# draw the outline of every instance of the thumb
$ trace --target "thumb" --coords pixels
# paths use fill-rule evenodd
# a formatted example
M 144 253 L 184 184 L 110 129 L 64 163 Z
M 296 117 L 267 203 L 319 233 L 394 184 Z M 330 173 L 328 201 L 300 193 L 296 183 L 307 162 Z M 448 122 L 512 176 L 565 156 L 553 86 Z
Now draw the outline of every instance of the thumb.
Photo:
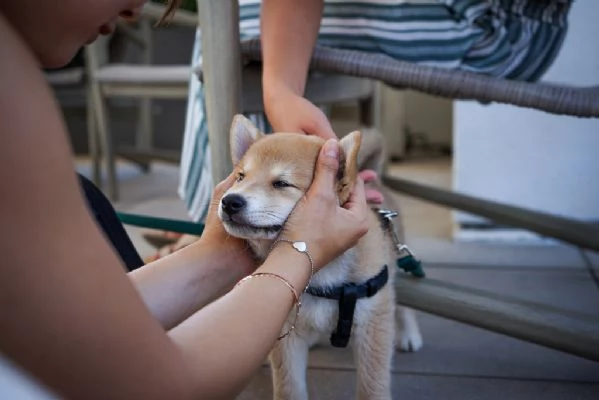
M 234 170 L 233 172 L 232 172 L 232 173 L 228 175 L 225 179 L 216 185 L 213 191 L 213 196 L 215 197 L 219 197 L 219 201 L 220 200 L 220 196 L 233 185 L 237 177 Z
M 210 203 L 210 208 L 214 208 L 217 209 L 221 199 L 226 191 L 232 186 L 237 178 L 235 172 L 232 172 L 229 176 L 222 181 L 216 185 L 213 191 Z
M 339 166 L 339 145 L 337 139 L 328 139 L 322 147 L 318 157 L 313 185 L 314 184 L 320 188 L 333 188 Z

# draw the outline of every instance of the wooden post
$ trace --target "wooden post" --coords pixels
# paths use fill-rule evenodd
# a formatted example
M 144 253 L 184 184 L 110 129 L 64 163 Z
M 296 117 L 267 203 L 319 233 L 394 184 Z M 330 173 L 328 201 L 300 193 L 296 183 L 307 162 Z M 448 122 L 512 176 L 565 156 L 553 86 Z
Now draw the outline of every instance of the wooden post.
M 237 0 L 197 0 L 202 40 L 202 59 L 206 106 L 208 132 L 211 152 L 212 172 L 213 179 L 215 184 L 221 181 L 229 175 L 232 169 L 229 140 L 229 130 L 234 115 L 242 110 L 241 83 L 241 55 L 239 31 L 239 8 Z

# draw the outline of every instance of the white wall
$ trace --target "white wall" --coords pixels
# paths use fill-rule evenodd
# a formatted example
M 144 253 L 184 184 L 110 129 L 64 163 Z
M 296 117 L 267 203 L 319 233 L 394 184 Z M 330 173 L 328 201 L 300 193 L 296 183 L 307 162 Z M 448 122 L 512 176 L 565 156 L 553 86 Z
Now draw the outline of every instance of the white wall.
M 454 103 L 454 188 L 458 191 L 498 201 L 583 220 L 599 220 L 599 119 L 582 119 L 551 115 L 546 113 L 503 105 L 483 106 L 473 102 L 461 102 Z M 554 64 L 542 80 L 579 85 L 599 85 L 599 1 L 582 0 L 574 2 L 570 15 L 570 26 L 565 43 Z M 456 222 L 477 220 L 460 213 L 455 213 Z

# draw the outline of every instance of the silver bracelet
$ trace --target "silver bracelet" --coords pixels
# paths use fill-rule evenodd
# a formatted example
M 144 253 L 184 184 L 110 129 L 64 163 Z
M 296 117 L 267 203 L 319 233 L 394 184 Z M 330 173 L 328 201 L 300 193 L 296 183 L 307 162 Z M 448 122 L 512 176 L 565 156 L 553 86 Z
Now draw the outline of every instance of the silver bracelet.
M 259 277 L 270 277 L 275 278 L 283 283 L 290 289 L 292 293 L 294 298 L 295 308 L 295 314 L 293 322 L 290 328 L 284 333 L 279 336 L 276 340 L 280 340 L 290 335 L 295 328 L 296 323 L 300 312 L 301 304 L 300 297 L 299 297 L 295 288 L 288 280 L 281 276 L 275 273 L 265 272 L 258 273 L 254 273 L 247 276 L 238 282 L 235 286 L 236 287 L 254 278 Z
M 269 252 L 270 253 L 278 243 L 283 242 L 290 243 L 297 252 L 305 254 L 308 258 L 310 263 L 311 270 L 310 277 L 303 292 L 306 292 L 311 282 L 312 278 L 314 274 L 314 264 L 312 256 L 308 250 L 306 242 L 302 241 L 294 241 L 286 239 L 277 239 L 271 246 Z

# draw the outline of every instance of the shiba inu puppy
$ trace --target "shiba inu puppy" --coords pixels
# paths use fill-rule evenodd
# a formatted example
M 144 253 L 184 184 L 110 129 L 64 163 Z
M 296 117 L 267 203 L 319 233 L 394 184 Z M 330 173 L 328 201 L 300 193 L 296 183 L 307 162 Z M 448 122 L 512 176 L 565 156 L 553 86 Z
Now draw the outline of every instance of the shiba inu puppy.
M 396 305 L 394 284 L 395 274 L 395 256 L 391 239 L 383 229 L 377 213 L 370 214 L 370 229 L 357 245 L 343 254 L 314 275 L 308 290 L 302 297 L 302 308 L 291 335 L 278 342 L 271 352 L 269 358 L 273 376 L 273 390 L 275 399 L 308 399 L 306 373 L 309 347 L 328 339 L 338 348 L 351 344 L 357 369 L 357 397 L 363 399 L 391 399 L 391 362 L 395 346 L 407 351 L 416 351 L 422 346 L 422 340 L 413 311 Z M 325 141 L 319 137 L 287 133 L 264 135 L 245 117 L 238 115 L 233 121 L 230 134 L 232 157 L 238 180 L 222 197 L 218 213 L 228 234 L 246 239 L 258 258 L 264 259 L 292 210 L 308 189 L 312 181 L 318 154 Z M 366 167 L 379 169 L 382 157 L 382 146 L 365 141 L 365 145 L 360 151 L 362 134 L 356 130 L 340 140 L 340 164 L 337 187 L 340 205 L 348 199 L 359 170 Z M 386 201 L 391 202 L 391 196 L 387 195 Z

